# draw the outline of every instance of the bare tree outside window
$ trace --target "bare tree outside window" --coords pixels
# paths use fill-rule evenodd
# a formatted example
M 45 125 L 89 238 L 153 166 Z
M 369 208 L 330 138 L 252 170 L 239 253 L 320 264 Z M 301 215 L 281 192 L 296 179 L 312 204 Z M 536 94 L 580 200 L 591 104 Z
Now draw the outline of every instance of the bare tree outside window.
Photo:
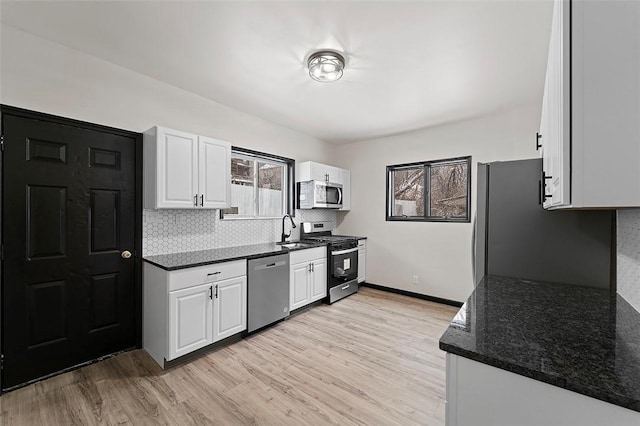
M 471 157 L 457 158 L 391 166 L 387 166 L 387 220 L 470 222 L 470 167 Z
M 429 216 L 446 217 L 466 217 L 467 213 L 467 183 L 468 175 L 466 162 L 439 165 L 433 164 L 430 168 L 430 209 Z
M 424 216 L 424 166 L 417 168 L 412 168 L 395 170 L 392 177 L 394 193 L 393 216 Z

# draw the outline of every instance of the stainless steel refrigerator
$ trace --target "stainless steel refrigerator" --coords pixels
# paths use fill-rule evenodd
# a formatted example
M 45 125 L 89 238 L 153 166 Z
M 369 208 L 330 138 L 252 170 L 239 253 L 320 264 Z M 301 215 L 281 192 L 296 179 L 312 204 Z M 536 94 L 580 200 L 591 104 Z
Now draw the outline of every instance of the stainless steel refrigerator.
M 541 159 L 526 160 L 478 164 L 477 189 L 477 208 L 474 231 L 474 280 L 476 286 L 485 274 L 604 288 L 615 288 L 615 257 L 615 238 L 615 211 L 544 210 L 540 202 L 540 181 L 542 166 Z

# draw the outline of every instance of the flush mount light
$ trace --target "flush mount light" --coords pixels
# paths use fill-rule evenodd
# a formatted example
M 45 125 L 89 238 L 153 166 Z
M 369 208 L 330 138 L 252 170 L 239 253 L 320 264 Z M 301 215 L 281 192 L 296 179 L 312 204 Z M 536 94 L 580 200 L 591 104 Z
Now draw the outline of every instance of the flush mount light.
M 309 57 L 308 62 L 309 75 L 313 79 L 320 82 L 331 82 L 339 80 L 342 76 L 345 65 L 345 61 L 343 56 L 336 52 L 330 51 L 319 51 L 314 53 Z

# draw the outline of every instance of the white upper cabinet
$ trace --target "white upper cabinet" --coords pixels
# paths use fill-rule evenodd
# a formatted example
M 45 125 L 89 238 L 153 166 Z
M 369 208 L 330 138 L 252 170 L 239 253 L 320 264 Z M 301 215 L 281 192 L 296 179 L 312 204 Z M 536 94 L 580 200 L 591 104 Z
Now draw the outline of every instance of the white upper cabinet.
M 230 166 L 231 146 L 228 142 L 184 132 L 160 127 L 155 127 L 144 133 L 144 207 L 149 209 L 172 208 L 176 209 L 215 208 L 225 208 L 229 206 L 230 196 Z
M 198 136 L 193 134 L 159 127 L 154 127 L 144 134 L 145 208 L 192 208 L 195 204 L 195 197 L 198 191 L 198 172 L 197 168 L 198 150 Z
M 615 208 L 640 206 L 640 127 L 637 122 L 640 115 L 640 86 L 638 78 L 640 74 L 640 2 L 606 2 L 555 0 L 539 135 L 538 139 L 543 160 L 543 174 L 541 178 L 541 197 L 545 208 Z
M 328 165 L 311 161 L 296 163 L 296 182 L 300 182 L 312 180 L 321 181 L 327 181 L 331 183 L 342 185 L 342 207 L 338 211 L 346 211 L 350 210 L 350 202 L 351 184 L 350 171 L 333 166 Z
M 206 208 L 225 208 L 229 206 L 230 198 L 230 181 L 231 173 L 230 168 L 231 146 L 227 142 L 211 138 L 199 136 L 199 186 L 200 206 Z
M 327 181 L 333 183 L 337 183 L 341 184 L 343 176 L 342 171 L 340 168 L 324 164 L 311 161 L 296 163 L 296 181 L 306 181 L 310 180 L 323 181 Z
M 351 207 L 350 198 L 351 200 L 351 183 L 350 172 L 349 170 L 341 169 L 342 182 L 341 183 L 343 187 L 342 202 L 342 206 L 338 211 L 349 211 Z

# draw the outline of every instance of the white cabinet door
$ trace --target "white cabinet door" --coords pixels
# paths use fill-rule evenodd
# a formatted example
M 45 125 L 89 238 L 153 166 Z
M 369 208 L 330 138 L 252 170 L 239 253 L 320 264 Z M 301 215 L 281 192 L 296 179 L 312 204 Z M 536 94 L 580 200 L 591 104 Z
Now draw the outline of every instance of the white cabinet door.
M 231 145 L 227 142 L 211 138 L 199 136 L 199 157 L 198 202 L 200 207 L 216 209 L 229 207 L 230 199 L 230 178 L 231 174 L 230 169 Z
M 342 183 L 342 176 L 341 169 L 333 166 L 315 162 L 302 163 L 301 174 L 298 180 L 303 181 L 307 180 L 328 181 L 332 183 Z
M 309 281 L 311 272 L 310 271 L 310 262 L 305 262 L 290 266 L 290 301 L 289 310 L 292 311 L 306 305 L 311 301 L 310 296 Z
M 341 169 L 342 181 L 341 183 L 343 187 L 342 190 L 342 207 L 338 210 L 343 211 L 349 211 L 351 207 L 351 186 L 350 171 L 345 169 Z
M 213 341 L 215 342 L 240 332 L 246 329 L 247 314 L 246 310 L 247 304 L 247 280 L 246 276 L 243 276 L 220 281 L 214 284 L 214 302 Z
M 310 302 L 316 301 L 326 297 L 327 293 L 327 262 L 326 258 L 322 259 L 319 259 L 312 262 L 312 271 L 310 277 L 310 294 L 311 292 Z
M 171 292 L 169 294 L 169 361 L 212 343 L 213 320 L 212 315 L 212 288 L 211 284 L 207 284 Z
M 158 127 L 157 132 L 157 160 L 156 177 L 157 181 L 156 208 L 196 208 L 195 199 L 198 193 L 198 136 L 194 134 Z
M 331 167 L 321 163 L 311 162 L 310 165 L 310 170 L 311 174 L 310 179 L 312 180 L 325 181 L 329 179 L 329 176 Z
M 570 135 L 570 112 L 569 97 L 570 93 L 569 64 L 569 17 L 568 2 L 556 0 L 554 6 L 547 70 L 547 85 L 546 92 L 548 102 L 547 109 L 546 135 L 542 136 L 544 143 L 543 157 L 546 185 L 546 194 L 551 196 L 545 200 L 545 207 L 558 207 L 570 205 L 570 148 L 571 144 Z
M 363 248 L 358 250 L 358 273 L 357 282 L 360 283 L 364 282 L 366 279 L 365 270 L 366 272 L 366 250 L 367 249 Z

